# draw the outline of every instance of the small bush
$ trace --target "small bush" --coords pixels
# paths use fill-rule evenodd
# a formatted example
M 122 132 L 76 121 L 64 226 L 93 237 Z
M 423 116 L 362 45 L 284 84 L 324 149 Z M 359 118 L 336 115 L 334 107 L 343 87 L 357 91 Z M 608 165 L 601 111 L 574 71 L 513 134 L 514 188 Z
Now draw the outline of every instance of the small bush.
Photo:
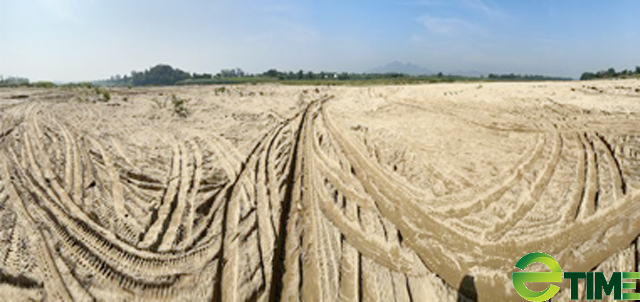
M 57 86 L 52 82 L 46 81 L 38 81 L 40 82 L 36 82 L 30 85 L 33 87 L 40 88 L 53 88 Z
M 111 99 L 110 92 L 108 90 L 104 90 L 102 94 L 104 99 L 107 101 L 109 101 Z
M 215 91 L 215 95 L 224 94 L 226 92 L 226 88 L 223 86 L 224 87 L 215 88 L 214 93 Z
M 90 82 L 81 82 L 79 83 L 69 83 L 60 85 L 60 88 L 65 90 L 82 89 L 95 89 L 96 87 Z
M 110 92 L 106 89 L 98 87 L 95 87 L 94 89 L 96 94 L 98 95 L 100 101 L 108 102 L 111 98 Z
M 186 118 L 189 114 L 189 112 L 187 108 L 186 107 L 186 103 L 189 101 L 186 99 L 182 99 L 177 97 L 173 94 L 172 93 L 171 99 L 173 106 L 173 114 L 178 116 L 182 118 Z

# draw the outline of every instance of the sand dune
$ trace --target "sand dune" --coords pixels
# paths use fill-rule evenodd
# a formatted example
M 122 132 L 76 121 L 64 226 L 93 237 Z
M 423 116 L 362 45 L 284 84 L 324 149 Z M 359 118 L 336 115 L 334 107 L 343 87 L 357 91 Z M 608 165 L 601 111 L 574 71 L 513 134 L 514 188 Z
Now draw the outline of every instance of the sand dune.
M 312 300 L 419 301 L 451 301 L 477 297 L 481 301 L 521 301 L 510 282 L 515 262 L 529 252 L 544 252 L 553 256 L 565 271 L 638 271 L 637 240 L 640 230 L 640 81 L 462 84 L 374 87 L 305 87 L 269 85 L 225 87 L 181 87 L 113 90 L 111 102 L 95 102 L 90 92 L 77 90 L 0 89 L 0 300 L 92 301 Z M 182 118 L 172 113 L 171 94 L 187 100 L 188 117 Z M 567 282 L 555 300 L 568 300 Z

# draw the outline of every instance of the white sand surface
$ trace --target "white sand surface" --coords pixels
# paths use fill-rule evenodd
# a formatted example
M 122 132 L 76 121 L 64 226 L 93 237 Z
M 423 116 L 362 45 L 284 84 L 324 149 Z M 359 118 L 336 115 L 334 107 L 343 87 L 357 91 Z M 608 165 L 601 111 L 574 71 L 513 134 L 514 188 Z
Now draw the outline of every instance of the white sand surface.
M 510 282 L 515 262 L 529 252 L 544 252 L 556 258 L 564 271 L 638 271 L 637 238 L 640 234 L 640 80 L 621 81 L 452 84 L 364 87 L 252 85 L 111 89 L 111 101 L 102 103 L 94 90 L 0 88 L 0 301 L 210 301 L 280 300 L 451 301 L 476 296 L 479 301 L 521 301 Z M 185 100 L 186 118 L 176 114 L 173 98 Z M 569 300 L 567 281 L 555 301 Z

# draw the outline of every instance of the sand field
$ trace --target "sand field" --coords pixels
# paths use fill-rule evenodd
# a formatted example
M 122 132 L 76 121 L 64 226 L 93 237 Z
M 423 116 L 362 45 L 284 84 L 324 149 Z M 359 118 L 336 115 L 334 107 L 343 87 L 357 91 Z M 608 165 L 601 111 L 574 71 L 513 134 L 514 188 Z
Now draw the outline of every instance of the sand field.
M 357 301 L 512 301 L 522 301 L 510 282 L 515 262 L 529 252 L 544 252 L 556 258 L 564 271 L 639 271 L 637 238 L 640 233 L 640 80 L 579 82 L 475 83 L 363 87 L 252 85 L 111 89 L 111 101 L 101 102 L 88 90 L 0 88 L 0 301 L 275 301 Z M 187 100 L 188 117 L 180 117 L 173 111 L 172 95 Z M 554 301 L 569 300 L 566 283 Z

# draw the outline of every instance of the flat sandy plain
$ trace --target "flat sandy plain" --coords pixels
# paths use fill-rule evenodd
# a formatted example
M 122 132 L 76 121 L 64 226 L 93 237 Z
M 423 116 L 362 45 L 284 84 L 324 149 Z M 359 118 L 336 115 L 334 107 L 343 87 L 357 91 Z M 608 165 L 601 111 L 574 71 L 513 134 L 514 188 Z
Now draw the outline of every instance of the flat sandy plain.
M 232 86 L 175 87 L 112 89 L 110 102 L 97 102 L 95 92 L 78 90 L 0 89 L 0 301 L 133 301 L 274 300 L 453 301 L 476 297 L 481 301 L 522 301 L 510 282 L 515 262 L 529 252 L 545 252 L 557 259 L 564 271 L 638 271 L 640 225 L 640 80 L 590 82 L 484 83 L 362 87 Z M 173 113 L 171 94 L 187 100 L 188 118 Z M 554 301 L 569 300 L 566 281 Z

